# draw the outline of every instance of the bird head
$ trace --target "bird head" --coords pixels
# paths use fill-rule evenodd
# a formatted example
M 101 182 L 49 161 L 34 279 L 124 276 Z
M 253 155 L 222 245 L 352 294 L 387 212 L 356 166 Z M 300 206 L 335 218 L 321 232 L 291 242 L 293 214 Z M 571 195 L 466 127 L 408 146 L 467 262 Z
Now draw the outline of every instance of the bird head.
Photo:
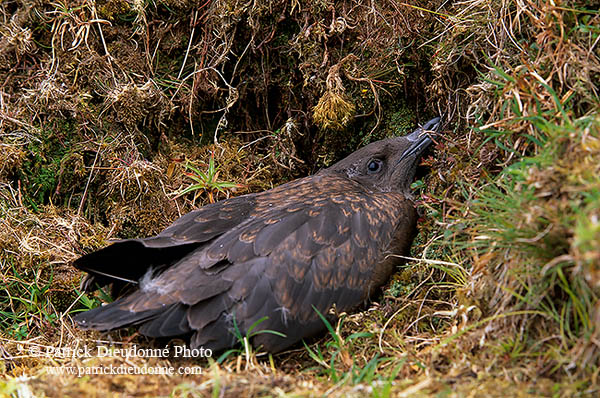
M 430 134 L 435 134 L 440 126 L 440 117 L 435 117 L 407 136 L 390 138 L 374 142 L 354 152 L 347 157 L 321 172 L 335 172 L 345 175 L 349 178 L 360 183 L 369 189 L 382 192 L 400 192 L 409 195 L 410 187 L 416 171 L 418 159 L 431 142 Z

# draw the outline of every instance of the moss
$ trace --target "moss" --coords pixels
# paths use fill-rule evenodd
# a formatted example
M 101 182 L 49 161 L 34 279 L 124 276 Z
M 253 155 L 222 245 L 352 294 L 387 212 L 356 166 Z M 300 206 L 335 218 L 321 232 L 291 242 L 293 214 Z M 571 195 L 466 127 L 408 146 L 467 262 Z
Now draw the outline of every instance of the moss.
M 18 178 L 22 181 L 22 185 L 24 189 L 24 199 L 33 209 L 38 209 L 40 205 L 48 204 L 58 185 L 59 173 L 63 160 L 69 156 L 70 148 L 71 131 L 75 127 L 69 122 L 64 122 L 53 130 L 42 130 L 40 135 L 37 140 L 33 141 L 27 146 L 28 152 L 27 156 L 22 163 L 22 167 L 18 173 Z
M 113 21 L 119 16 L 130 13 L 132 10 L 131 5 L 128 1 L 124 0 L 109 0 L 98 2 L 97 7 L 98 13 L 100 17 L 108 20 Z
M 73 205 L 73 195 L 80 198 L 83 193 L 83 189 L 82 182 L 87 179 L 89 172 L 86 167 L 83 154 L 79 152 L 70 152 L 65 154 L 61 160 L 60 166 L 57 172 L 58 180 L 57 186 L 55 192 L 55 200 L 62 199 L 63 205 L 69 206 L 70 204 Z
M 410 108 L 405 104 L 400 104 L 396 111 L 392 113 L 386 121 L 387 126 L 391 130 L 394 135 L 398 136 L 402 136 L 411 133 L 417 123 L 417 117 L 414 109 Z
M 416 273 L 411 268 L 406 268 L 395 276 L 391 285 L 387 291 L 387 293 L 393 297 L 404 297 L 411 293 L 416 286 L 415 279 Z
M 18 171 L 21 167 L 26 155 L 25 151 L 19 146 L 8 144 L 0 146 L 0 180 L 7 178 L 12 178 Z
M 341 130 L 349 124 L 355 112 L 355 106 L 345 97 L 332 91 L 326 91 L 313 110 L 313 120 L 323 129 Z
M 93 17 L 89 2 L 1 2 L 0 10 L 7 24 L 0 28 L 0 72 L 3 92 L 0 129 L 0 279 L 10 292 L 0 291 L 1 333 L 12 336 L 4 346 L 14 358 L 2 362 L 7 373 L 29 377 L 21 385 L 49 395 L 210 395 L 241 396 L 280 394 L 350 396 L 374 395 L 467 396 L 476 390 L 480 395 L 573 396 L 590 391 L 597 370 L 598 260 L 597 124 L 587 122 L 598 113 L 598 62 L 592 55 L 598 38 L 598 19 L 578 2 L 550 5 L 499 1 L 454 3 L 427 0 L 417 5 L 394 2 L 349 3 L 221 0 L 196 2 L 173 0 L 154 2 L 101 0 Z M 157 232 L 181 214 L 209 201 L 207 193 L 176 195 L 193 182 L 184 174 L 186 161 L 204 169 L 213 151 L 221 180 L 243 185 L 219 194 L 217 198 L 259 191 L 319 169 L 371 141 L 412 131 L 413 126 L 440 112 L 448 123 L 432 152 L 422 162 L 430 172 L 418 180 L 414 194 L 423 210 L 412 254 L 427 261 L 412 262 L 397 272 L 387 291 L 365 311 L 349 315 L 333 329 L 343 340 L 341 347 L 332 334 L 307 343 L 325 356 L 325 362 L 316 361 L 302 348 L 267 359 L 233 355 L 194 379 L 143 377 L 57 378 L 39 370 L 46 365 L 82 365 L 77 359 L 24 358 L 16 353 L 15 337 L 51 346 L 74 344 L 99 336 L 78 331 L 62 313 L 74 298 L 79 273 L 68 264 L 77 256 L 106 245 L 108 238 L 147 236 Z M 107 357 L 92 363 L 121 363 Z

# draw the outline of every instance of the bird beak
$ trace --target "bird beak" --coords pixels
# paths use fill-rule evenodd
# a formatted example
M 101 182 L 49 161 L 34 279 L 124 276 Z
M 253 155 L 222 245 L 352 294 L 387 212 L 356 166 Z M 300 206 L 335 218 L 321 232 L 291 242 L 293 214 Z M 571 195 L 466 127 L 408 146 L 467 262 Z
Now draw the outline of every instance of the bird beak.
M 409 148 L 404 152 L 398 161 L 398 163 L 411 156 L 418 157 L 429 145 L 433 141 L 430 137 L 431 134 L 436 134 L 441 126 L 441 117 L 437 117 L 430 120 L 410 134 L 404 137 L 411 143 Z

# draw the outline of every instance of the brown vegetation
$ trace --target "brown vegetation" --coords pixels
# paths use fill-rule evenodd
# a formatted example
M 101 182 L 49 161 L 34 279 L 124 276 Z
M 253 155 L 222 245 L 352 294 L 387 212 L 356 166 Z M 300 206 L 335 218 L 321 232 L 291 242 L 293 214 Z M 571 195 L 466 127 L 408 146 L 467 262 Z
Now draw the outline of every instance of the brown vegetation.
M 592 396 L 598 393 L 600 303 L 600 168 L 600 17 L 593 1 L 521 2 L 469 0 L 462 2 L 259 1 L 113 0 L 10 0 L 0 3 L 0 300 L 0 395 L 79 396 L 313 396 Z M 73 259 L 114 239 L 155 234 L 180 215 L 211 200 L 262 190 L 319 169 L 366 143 L 412 129 L 415 123 L 440 113 L 448 123 L 432 154 L 423 160 L 427 173 L 413 185 L 424 215 L 409 267 L 398 271 L 381 298 L 366 311 L 345 317 L 327 337 L 272 358 L 246 350 L 231 353 L 220 362 L 99 358 L 88 360 L 31 354 L 30 348 L 95 346 L 95 338 L 153 347 L 158 344 L 124 332 L 107 336 L 77 330 L 68 315 L 107 298 L 81 296 L 77 289 L 80 277 L 69 264 Z M 203 366 L 204 375 L 183 377 L 129 376 L 118 377 L 50 375 L 46 366 L 132 363 L 138 366 L 178 363 Z

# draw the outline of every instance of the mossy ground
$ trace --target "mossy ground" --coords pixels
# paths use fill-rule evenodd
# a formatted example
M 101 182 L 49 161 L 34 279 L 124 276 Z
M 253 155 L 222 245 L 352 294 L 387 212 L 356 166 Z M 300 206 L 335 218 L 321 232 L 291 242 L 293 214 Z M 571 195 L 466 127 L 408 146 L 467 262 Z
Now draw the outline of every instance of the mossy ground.
M 599 395 L 600 295 L 600 18 L 597 1 L 523 2 L 469 0 L 464 2 L 254 1 L 89 1 L 10 0 L 0 3 L 0 339 L 0 396 L 207 396 L 540 397 L 594 396 Z M 345 315 L 325 336 L 274 357 L 241 349 L 218 361 L 132 358 L 75 358 L 46 354 L 46 348 L 94 347 L 97 340 L 149 347 L 162 346 L 127 330 L 107 335 L 77 330 L 69 315 L 108 299 L 102 294 L 83 296 L 77 291 L 81 274 L 69 265 L 74 259 L 115 239 L 152 235 L 192 208 L 228 196 L 263 190 L 329 165 L 362 145 L 389 135 L 402 135 L 430 117 L 442 114 L 446 124 L 413 187 L 423 216 L 409 262 L 395 274 L 380 297 L 361 313 Z M 85 376 L 52 374 L 49 366 L 202 366 L 201 376 Z

